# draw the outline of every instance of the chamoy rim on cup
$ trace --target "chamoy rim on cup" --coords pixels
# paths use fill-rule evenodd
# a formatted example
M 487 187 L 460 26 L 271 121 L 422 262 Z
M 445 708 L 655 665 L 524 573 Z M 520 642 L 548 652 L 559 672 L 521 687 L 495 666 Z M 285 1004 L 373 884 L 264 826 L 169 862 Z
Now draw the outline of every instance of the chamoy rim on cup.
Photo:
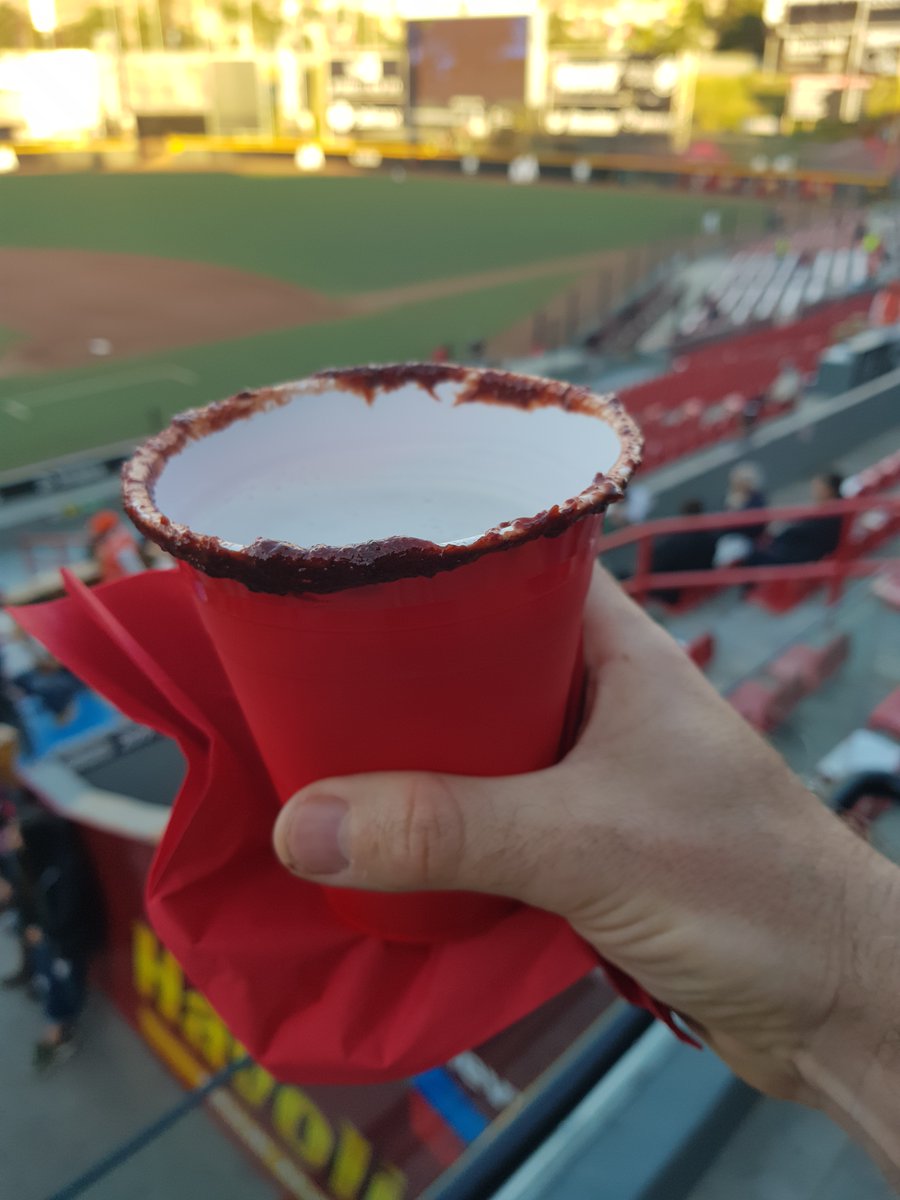
M 538 538 L 555 536 L 620 499 L 641 458 L 642 438 L 639 429 L 615 396 L 598 394 L 574 384 L 491 369 L 432 363 L 405 363 L 330 369 L 296 381 L 239 393 L 231 398 L 175 416 L 168 427 L 141 445 L 123 469 L 124 506 L 138 530 L 165 550 L 208 576 L 236 580 L 253 591 L 282 595 L 330 592 L 413 577 L 430 577 Z M 420 537 L 390 536 L 350 544 L 305 546 L 261 536 L 243 545 L 178 522 L 157 505 L 157 486 L 168 465 L 190 445 L 215 436 L 237 424 L 308 398 L 335 393 L 355 396 L 371 408 L 383 396 L 411 387 L 446 403 L 447 393 L 438 389 L 453 388 L 451 407 L 472 403 L 506 406 L 524 411 L 555 409 L 600 420 L 611 429 L 618 443 L 618 455 L 607 470 L 595 473 L 587 486 L 540 509 L 480 529 L 477 536 L 441 543 Z

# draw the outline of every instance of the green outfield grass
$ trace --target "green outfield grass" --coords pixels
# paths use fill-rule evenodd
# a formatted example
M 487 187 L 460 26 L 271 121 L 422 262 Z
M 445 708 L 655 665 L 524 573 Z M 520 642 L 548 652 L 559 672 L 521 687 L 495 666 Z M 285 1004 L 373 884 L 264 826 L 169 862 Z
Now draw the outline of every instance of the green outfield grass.
M 217 263 L 263 273 L 327 292 L 347 293 L 460 275 L 698 232 L 700 215 L 710 201 L 689 196 L 541 186 L 517 189 L 498 182 L 408 179 L 398 185 L 385 176 L 354 178 L 275 178 L 198 174 L 102 176 L 10 177 L 0 178 L 0 243 L 12 246 L 50 246 L 144 254 Z M 750 202 L 727 207 L 747 221 L 763 211 Z
M 211 174 L 0 177 L 0 246 L 73 248 L 205 261 L 256 272 L 339 296 L 516 266 L 697 232 L 708 198 L 545 185 L 516 189 L 501 182 L 409 178 L 400 184 L 383 175 L 358 178 L 267 178 Z M 135 359 L 112 360 L 73 372 L 0 378 L 0 470 L 145 434 L 173 411 L 252 386 L 291 377 L 325 365 L 427 355 L 440 341 L 459 345 L 497 332 L 535 311 L 565 284 L 565 277 L 551 275 L 331 323 Z M 728 202 L 726 223 L 740 220 L 744 229 L 762 220 L 763 209 L 752 202 Z

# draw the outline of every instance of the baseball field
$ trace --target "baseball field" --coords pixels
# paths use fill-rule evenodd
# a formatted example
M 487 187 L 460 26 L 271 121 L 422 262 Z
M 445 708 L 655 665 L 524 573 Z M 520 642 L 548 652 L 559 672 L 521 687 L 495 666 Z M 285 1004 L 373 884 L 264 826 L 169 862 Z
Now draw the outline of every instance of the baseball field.
M 253 386 L 296 376 L 326 365 L 428 356 L 439 343 L 461 348 L 471 340 L 487 338 L 536 311 L 602 251 L 699 231 L 703 197 L 538 185 L 519 189 L 497 181 L 378 176 L 307 178 L 165 173 L 159 174 L 17 176 L 0 178 L 0 471 L 146 434 L 179 410 Z M 745 228 L 763 215 L 752 201 L 728 205 Z

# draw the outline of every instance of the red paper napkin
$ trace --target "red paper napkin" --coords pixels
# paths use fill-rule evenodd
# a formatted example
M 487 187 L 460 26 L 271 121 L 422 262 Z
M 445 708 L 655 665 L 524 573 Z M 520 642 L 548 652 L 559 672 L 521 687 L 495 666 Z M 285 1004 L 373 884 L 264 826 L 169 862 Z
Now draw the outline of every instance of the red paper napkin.
M 600 963 L 620 993 L 666 1022 L 685 1041 L 670 1014 L 629 978 L 606 963 L 558 917 L 522 905 L 474 937 L 432 945 L 393 943 L 356 932 L 340 923 L 318 886 L 293 877 L 275 860 L 270 833 L 278 810 L 276 796 L 235 697 L 179 572 L 150 572 L 89 590 L 69 575 L 66 599 L 13 610 L 14 619 L 87 683 L 133 719 L 177 740 L 189 767 L 147 880 L 147 908 L 153 926 L 189 976 L 256 1060 L 283 1081 L 332 1084 L 376 1082 L 419 1074 L 488 1039 L 575 982 Z

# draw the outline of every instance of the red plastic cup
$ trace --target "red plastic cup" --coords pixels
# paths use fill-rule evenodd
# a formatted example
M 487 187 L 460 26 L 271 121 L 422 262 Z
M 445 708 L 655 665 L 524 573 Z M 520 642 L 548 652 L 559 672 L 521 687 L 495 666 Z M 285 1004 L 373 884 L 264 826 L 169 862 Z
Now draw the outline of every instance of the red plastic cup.
M 640 436 L 617 402 L 565 384 L 439 363 L 333 371 L 185 414 L 138 451 L 125 470 L 125 505 L 139 529 L 182 562 L 182 568 L 281 801 L 316 779 L 389 769 L 420 769 L 485 776 L 519 774 L 549 766 L 566 751 L 576 725 L 582 685 L 581 618 L 604 508 L 619 497 L 640 455 Z M 429 942 L 471 934 L 510 911 L 511 901 L 466 893 L 388 894 L 325 888 L 330 906 L 346 924 L 386 939 Z

